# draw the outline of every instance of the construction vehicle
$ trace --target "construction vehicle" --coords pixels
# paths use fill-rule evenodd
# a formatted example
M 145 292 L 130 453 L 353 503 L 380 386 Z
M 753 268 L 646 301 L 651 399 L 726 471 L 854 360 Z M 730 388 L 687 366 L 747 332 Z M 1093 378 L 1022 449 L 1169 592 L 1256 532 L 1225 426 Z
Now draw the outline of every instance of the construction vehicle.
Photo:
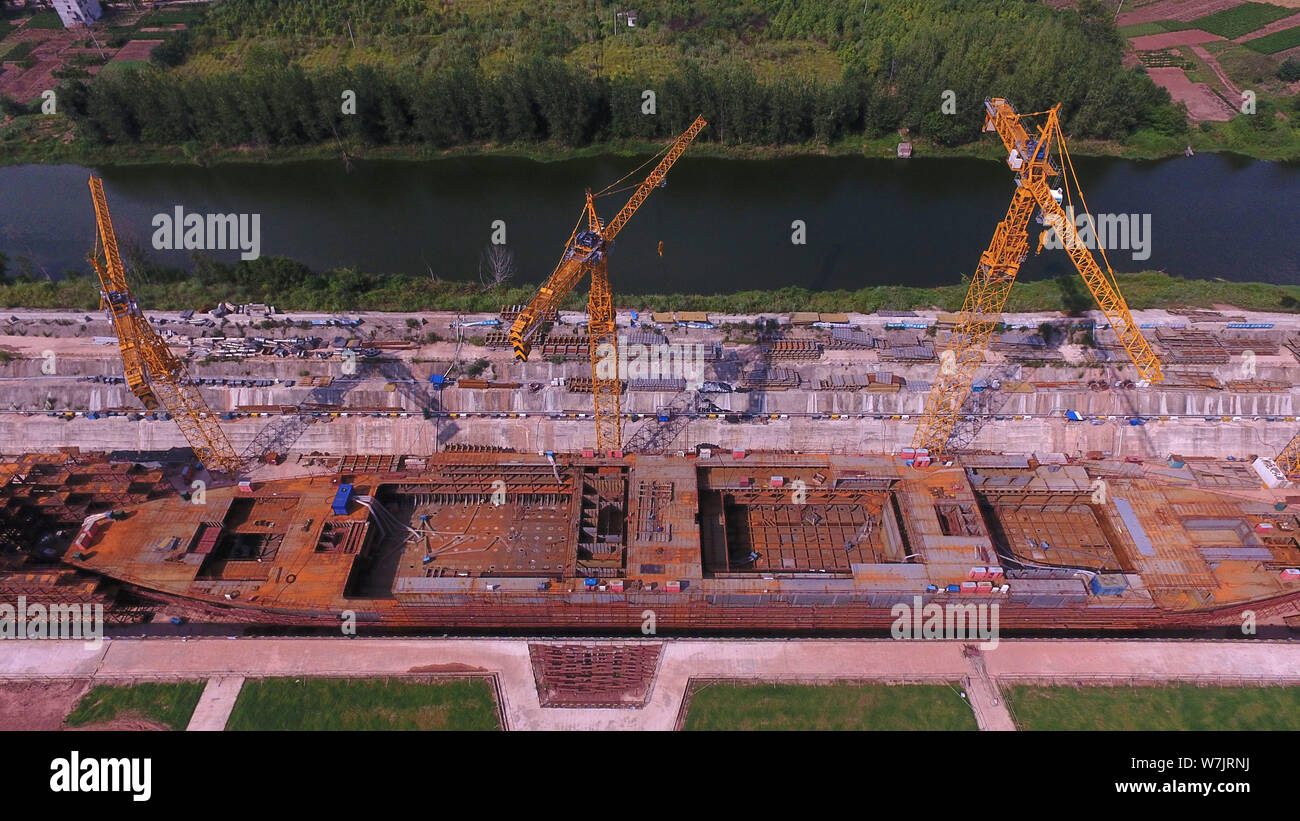
M 927 398 L 924 415 L 913 439 L 913 448 L 928 450 L 929 459 L 942 459 L 994 328 L 999 323 L 1008 294 L 1029 251 L 1027 226 L 1037 211 L 1040 221 L 1055 230 L 1078 271 L 1138 371 L 1141 386 L 1163 380 L 1159 359 L 1140 331 L 1118 287 L 1103 248 L 1099 249 L 1104 271 L 1075 230 L 1073 198 L 1076 191 L 1084 214 L 1090 214 L 1074 173 L 1059 121 L 1060 103 L 1048 111 L 1022 115 L 1004 98 L 987 99 L 984 131 L 996 131 L 1008 152 L 1008 165 L 1015 173 L 1016 190 L 1005 218 L 998 225 L 972 279 L 948 348 L 940 357 L 940 371 Z M 1024 117 L 1047 116 L 1035 135 L 1031 135 L 1022 121 Z M 1060 177 L 1060 188 L 1053 189 L 1048 181 Z M 1051 231 L 1044 231 L 1039 237 L 1038 250 Z
M 587 272 L 591 275 L 588 303 L 590 356 L 596 427 L 596 452 L 604 454 L 621 452 L 621 408 L 616 327 L 607 267 L 607 255 L 617 235 L 654 189 L 663 185 L 668 172 L 707 123 L 698 116 L 687 130 L 668 148 L 650 174 L 638 185 L 622 209 L 607 223 L 601 221 L 595 210 L 595 197 L 616 193 L 613 188 L 626 180 L 626 176 L 597 194 L 587 191 L 585 205 L 554 271 L 513 322 L 509 335 L 515 358 L 525 362 L 531 349 L 531 340 L 543 323 L 541 319 L 557 308 Z M 579 230 L 585 217 L 587 229 Z
M 98 228 L 96 245 L 89 258 L 101 282 L 101 305 L 111 320 L 118 340 L 127 385 L 147 409 L 154 410 L 161 405 L 178 425 L 200 463 L 211 472 L 235 474 L 240 466 L 240 460 L 180 359 L 172 353 L 165 342 L 150 325 L 129 288 L 107 204 L 101 179 L 91 176 L 89 183 Z

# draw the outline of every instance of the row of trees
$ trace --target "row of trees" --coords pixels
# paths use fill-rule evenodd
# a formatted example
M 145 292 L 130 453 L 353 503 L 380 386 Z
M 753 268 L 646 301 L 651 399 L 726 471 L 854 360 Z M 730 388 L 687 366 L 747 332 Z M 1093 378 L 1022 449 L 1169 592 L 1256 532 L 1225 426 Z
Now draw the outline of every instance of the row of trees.
M 1122 41 L 1096 0 L 1083 0 L 1075 13 L 1024 0 L 868 0 L 863 4 L 819 0 L 657 0 L 642 8 L 653 30 L 635 34 L 647 45 L 675 45 L 681 56 L 673 70 L 601 76 L 552 54 L 601 35 L 587 18 L 606 14 L 605 4 L 544 2 L 530 11 L 505 3 L 464 12 L 460 6 L 402 0 L 375 0 L 369 3 L 231 0 L 213 6 L 205 23 L 160 45 L 155 62 L 168 67 L 183 61 L 191 48 L 228 38 L 253 38 L 245 57 L 245 72 L 199 77 L 162 68 L 108 73 L 66 89 L 60 100 L 97 144 L 300 145 L 347 139 L 375 145 L 429 144 L 442 147 L 488 142 L 556 142 L 575 147 L 615 138 L 668 139 L 700 112 L 712 123 L 703 140 L 763 145 L 827 143 L 854 136 L 878 136 L 903 127 L 949 145 L 978 139 L 985 96 L 1008 96 L 1023 110 L 1040 110 L 1062 101 L 1063 122 L 1071 136 L 1118 139 L 1145 125 L 1169 134 L 1185 129 L 1184 116 L 1144 74 L 1121 67 Z M 274 38 L 292 35 L 351 38 L 343 31 L 387 32 L 395 26 L 432 36 L 441 56 L 434 62 L 305 71 Z M 762 80 L 744 56 L 750 38 L 833 47 L 845 69 L 835 81 L 765 71 Z M 733 44 L 739 57 L 718 59 L 716 42 L 705 52 L 691 45 L 701 33 Z M 508 57 L 487 72 L 483 57 L 494 49 Z M 656 114 L 643 114 L 644 91 L 656 92 Z M 355 91 L 355 114 L 344 113 L 343 92 Z M 941 107 L 945 98 L 955 103 L 955 113 Z M 480 32 L 489 20 L 500 28 Z
M 575 147 L 616 138 L 664 139 L 675 135 L 699 112 L 711 122 L 703 139 L 732 144 L 774 145 L 833 142 L 853 135 L 878 136 L 904 126 L 949 145 L 978 138 L 985 88 L 1000 88 L 1024 110 L 1037 110 L 1064 99 L 1064 123 L 1073 137 L 1120 138 L 1143 124 L 1177 131 L 1183 121 L 1167 104 L 1167 95 L 1138 74 L 1118 74 L 1110 84 L 1078 85 L 1045 75 L 1040 84 L 1024 73 L 986 84 L 969 75 L 959 79 L 905 62 L 892 73 L 853 68 L 833 85 L 790 77 L 762 83 L 746 64 L 709 69 L 688 61 L 663 82 L 589 76 L 554 58 L 537 57 L 490 76 L 474 65 L 461 65 L 431 76 L 394 72 L 366 66 L 309 73 L 297 66 L 207 77 L 190 77 L 152 69 L 118 72 L 66 86 L 59 98 L 87 138 L 98 144 L 299 145 L 349 139 L 373 145 L 429 144 L 442 148 L 484 142 L 556 142 Z M 946 85 L 954 85 L 955 114 L 941 111 Z M 654 90 L 656 114 L 644 114 L 645 90 Z M 345 106 L 348 91 L 355 93 L 355 113 Z

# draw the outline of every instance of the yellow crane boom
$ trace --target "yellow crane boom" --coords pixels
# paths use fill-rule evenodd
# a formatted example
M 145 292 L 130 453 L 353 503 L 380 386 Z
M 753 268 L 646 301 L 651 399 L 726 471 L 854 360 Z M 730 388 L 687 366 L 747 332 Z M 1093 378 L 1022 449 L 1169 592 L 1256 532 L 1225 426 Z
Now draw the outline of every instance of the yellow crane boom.
M 654 189 L 662 185 L 667 173 L 707 124 L 702 117 L 697 117 L 684 133 L 680 135 L 651 172 L 638 186 L 618 213 L 607 223 L 602 223 L 595 210 L 593 193 L 588 189 L 584 208 L 587 230 L 575 228 L 554 271 L 512 323 L 509 335 L 515 358 L 525 362 L 531 349 L 530 341 L 541 324 L 541 319 L 556 308 L 587 272 L 592 274 L 588 303 L 589 323 L 589 346 L 596 425 L 596 448 L 599 453 L 621 450 L 621 408 L 616 327 L 607 267 L 607 256 L 610 244 Z
M 985 131 L 996 131 L 1008 152 L 1008 165 L 1016 174 L 1016 189 L 1005 219 L 998 224 L 989 247 L 981 256 L 947 349 L 940 357 L 940 371 L 927 398 L 924 414 L 913 440 L 913 447 L 926 448 L 933 459 L 943 455 L 992 333 L 1001 316 L 1012 285 L 1029 250 L 1027 227 L 1036 210 L 1042 213 L 1045 223 L 1057 229 L 1069 256 L 1136 367 L 1143 383 L 1163 381 L 1159 359 L 1140 331 L 1118 287 L 1104 251 L 1100 249 L 1104 270 L 1075 233 L 1072 213 L 1067 212 L 1047 181 L 1067 173 L 1062 199 L 1078 188 L 1059 121 L 1059 104 L 1046 113 L 1046 120 L 1035 136 L 1030 134 L 1013 106 L 1003 98 L 986 99 Z M 1053 155 L 1060 156 L 1060 166 L 1053 162 Z
M 101 302 L 113 324 L 123 360 L 127 385 L 147 409 L 155 409 L 161 404 L 176 422 L 199 461 L 210 471 L 234 474 L 240 466 L 240 460 L 190 377 L 182 361 L 172 353 L 164 341 L 149 324 L 128 286 L 101 179 L 91 176 L 89 183 L 98 228 L 96 248 L 89 257 L 101 283 Z M 103 251 L 103 263 L 99 258 L 99 245 Z
M 1275 460 L 1278 466 L 1287 477 L 1300 478 L 1300 434 L 1297 434 L 1282 451 Z

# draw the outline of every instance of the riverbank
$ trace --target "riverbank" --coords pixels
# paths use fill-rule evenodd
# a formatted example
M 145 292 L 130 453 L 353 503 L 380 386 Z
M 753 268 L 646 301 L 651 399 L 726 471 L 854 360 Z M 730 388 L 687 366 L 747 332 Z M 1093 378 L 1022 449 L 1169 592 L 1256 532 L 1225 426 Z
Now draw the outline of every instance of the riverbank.
M 417 162 L 460 157 L 508 157 L 550 162 L 607 157 L 638 157 L 655 155 L 664 149 L 663 141 L 611 140 L 576 148 L 554 142 L 530 143 L 484 143 L 439 149 L 426 145 L 374 145 L 327 143 L 285 146 L 206 147 L 193 142 L 177 145 L 93 145 L 76 138 L 73 123 L 63 115 L 28 114 L 0 121 L 0 167 L 33 164 L 74 164 L 92 166 L 215 166 L 234 163 L 279 164 L 316 160 L 372 160 Z M 1137 132 L 1126 141 L 1074 139 L 1068 144 L 1073 157 L 1109 157 L 1132 160 L 1157 160 L 1183 156 L 1188 146 L 1198 153 L 1220 153 L 1273 162 L 1300 162 L 1300 132 L 1278 130 L 1272 142 L 1253 130 L 1234 129 L 1231 123 L 1215 123 L 1205 130 L 1196 129 L 1174 138 L 1147 130 Z M 701 142 L 691 147 L 692 156 L 741 160 L 772 160 L 811 156 L 895 158 L 899 142 L 911 141 L 914 159 L 943 158 L 971 158 L 1001 162 L 1005 154 L 998 140 L 985 138 L 950 147 L 922 137 L 889 135 L 885 137 L 845 139 L 832 144 L 734 145 Z
M 219 302 L 274 304 L 281 311 L 351 312 L 360 311 L 433 311 L 496 312 L 503 305 L 526 303 L 536 291 L 536 284 L 483 288 L 478 285 L 397 274 L 375 275 L 344 268 L 320 273 L 284 258 L 264 258 L 229 266 L 210 260 L 194 272 L 135 265 L 135 294 L 147 309 L 177 311 L 210 307 Z M 615 293 L 616 306 L 645 310 L 686 310 L 744 314 L 799 311 L 874 313 L 881 310 L 933 309 L 958 312 L 966 294 L 966 283 L 927 288 L 892 285 L 820 291 L 797 287 L 717 293 Z M 1300 313 L 1300 286 L 1185 279 L 1160 272 L 1146 271 L 1115 276 L 1131 309 L 1214 308 L 1229 306 L 1244 310 Z M 30 279 L 0 283 L 0 306 L 11 308 L 97 310 L 100 284 L 93 276 L 80 276 L 54 281 Z M 1008 312 L 1062 311 L 1074 315 L 1096 307 L 1080 278 L 1066 275 L 1052 279 L 1017 283 L 1005 305 Z M 569 294 L 561 307 L 582 311 L 587 300 L 584 287 Z

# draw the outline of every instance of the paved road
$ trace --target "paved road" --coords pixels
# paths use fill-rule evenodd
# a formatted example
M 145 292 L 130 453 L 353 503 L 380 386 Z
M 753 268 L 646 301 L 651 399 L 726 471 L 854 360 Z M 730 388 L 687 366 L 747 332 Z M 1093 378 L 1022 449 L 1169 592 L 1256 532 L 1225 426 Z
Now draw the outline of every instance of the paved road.
M 816 641 L 666 640 L 647 705 L 640 709 L 557 709 L 540 707 L 525 640 L 485 639 L 338 639 L 334 638 L 178 639 L 109 639 L 96 648 L 81 642 L 12 641 L 0 656 L 0 679 L 185 677 L 206 679 L 251 676 L 368 676 L 436 673 L 447 668 L 496 675 L 508 729 L 625 729 L 668 730 L 674 727 L 690 678 L 820 682 L 843 679 L 901 682 L 965 681 L 983 727 L 1004 729 L 1009 719 L 996 685 L 1016 681 L 1072 682 L 1116 679 L 1212 681 L 1225 678 L 1300 683 L 1300 642 L 1263 642 L 1005 640 L 975 663 L 957 642 L 870 640 Z M 237 691 L 231 682 L 206 695 L 214 722 L 218 704 Z

